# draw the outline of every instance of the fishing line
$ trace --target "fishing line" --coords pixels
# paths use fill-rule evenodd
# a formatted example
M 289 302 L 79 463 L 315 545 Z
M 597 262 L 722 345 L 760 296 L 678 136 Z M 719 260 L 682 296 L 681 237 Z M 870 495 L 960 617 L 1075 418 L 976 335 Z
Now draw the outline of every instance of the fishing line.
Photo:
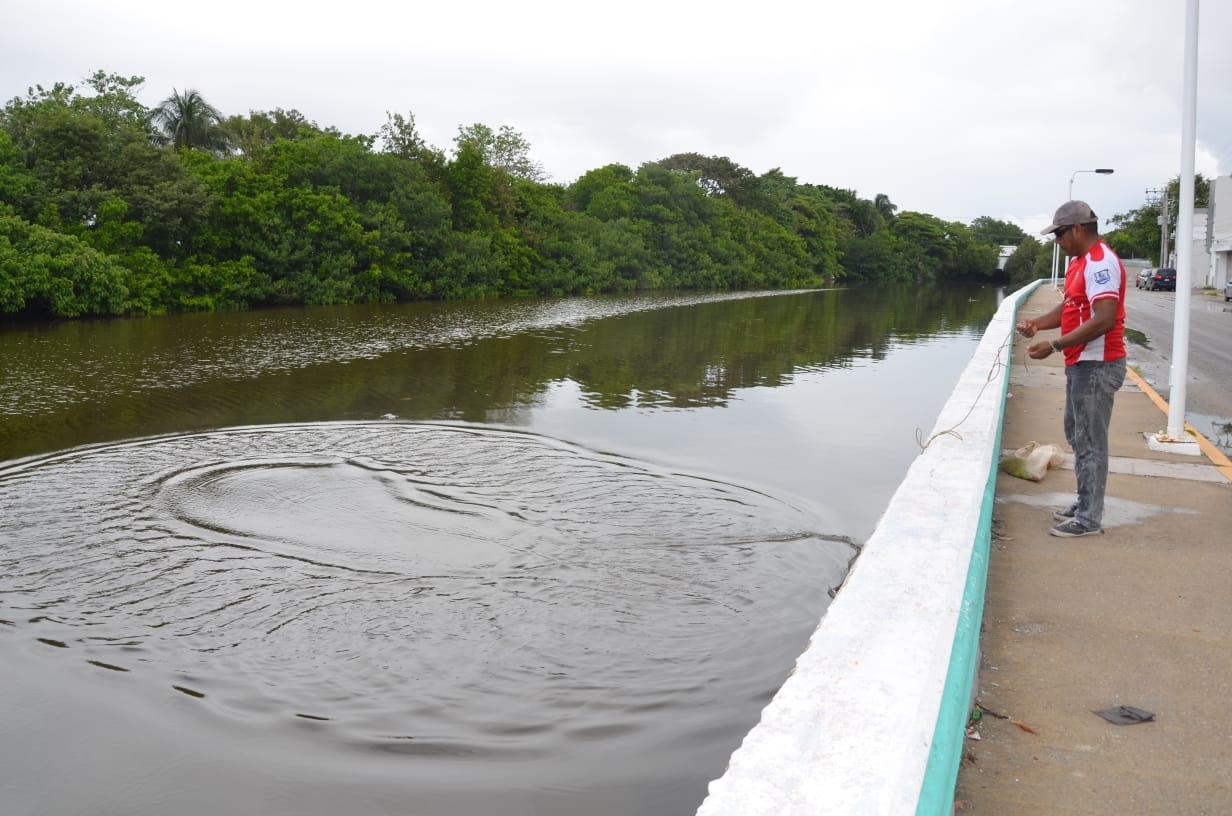
M 923 439 L 923 430 L 917 427 L 916 432 L 916 441 L 922 453 L 937 439 L 942 436 L 951 436 L 961 441 L 963 438 L 957 430 L 969 417 L 980 400 L 985 390 L 996 378 L 1002 368 L 1008 367 L 1006 363 L 1002 362 L 1002 353 L 1012 342 L 1015 329 L 1011 329 L 998 348 L 993 364 L 990 369 L 983 385 L 975 397 L 967 411 L 961 419 L 949 428 L 936 432 L 926 440 Z

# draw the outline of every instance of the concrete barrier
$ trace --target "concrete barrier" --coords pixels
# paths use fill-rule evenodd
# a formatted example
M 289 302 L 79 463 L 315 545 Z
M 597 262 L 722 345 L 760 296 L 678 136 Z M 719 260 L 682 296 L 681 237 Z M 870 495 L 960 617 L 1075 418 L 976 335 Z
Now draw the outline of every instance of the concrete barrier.
M 930 440 L 905 477 L 793 671 L 730 760 L 725 774 L 713 782 L 697 816 L 850 816 L 952 813 L 953 795 L 971 703 L 986 578 L 1003 409 L 1009 382 L 1010 339 L 1018 304 L 1043 281 L 1038 281 L 1004 300 L 940 414 Z

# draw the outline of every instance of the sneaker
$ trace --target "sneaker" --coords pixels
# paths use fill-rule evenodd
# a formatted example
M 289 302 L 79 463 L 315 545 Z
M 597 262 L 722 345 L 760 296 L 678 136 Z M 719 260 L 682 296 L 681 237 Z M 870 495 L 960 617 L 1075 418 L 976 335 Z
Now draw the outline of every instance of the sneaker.
M 1050 534 L 1054 536 L 1063 537 L 1078 537 L 1102 533 L 1102 528 L 1098 527 L 1091 528 L 1086 526 L 1076 518 L 1072 518 L 1068 520 L 1058 524 L 1050 529 Z
M 1054 519 L 1059 522 L 1063 522 L 1075 517 L 1078 506 L 1079 504 L 1075 503 L 1065 509 L 1053 512 Z

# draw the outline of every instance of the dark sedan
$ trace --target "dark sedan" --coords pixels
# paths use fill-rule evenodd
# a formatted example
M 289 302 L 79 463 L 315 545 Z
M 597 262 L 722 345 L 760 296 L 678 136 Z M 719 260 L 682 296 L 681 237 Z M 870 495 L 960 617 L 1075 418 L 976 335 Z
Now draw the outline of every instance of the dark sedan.
M 1175 291 L 1176 285 L 1176 270 L 1171 268 L 1155 268 L 1141 274 L 1136 282 L 1136 287 L 1150 290 L 1166 290 Z

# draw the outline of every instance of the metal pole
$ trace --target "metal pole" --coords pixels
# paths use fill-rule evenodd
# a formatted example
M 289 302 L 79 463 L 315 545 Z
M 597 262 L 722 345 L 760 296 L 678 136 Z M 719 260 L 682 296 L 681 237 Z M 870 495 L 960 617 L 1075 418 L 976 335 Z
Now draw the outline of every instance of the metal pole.
M 1098 168 L 1087 170 L 1075 170 L 1071 175 L 1067 192 L 1067 201 L 1073 200 L 1072 192 L 1075 178 L 1078 173 L 1092 173 L 1104 175 L 1111 175 L 1115 170 L 1108 168 Z M 1053 246 L 1052 277 L 1052 284 L 1054 289 L 1057 288 L 1058 274 L 1059 247 L 1054 241 Z
M 1092 171 L 1083 171 L 1079 170 L 1072 173 L 1070 178 L 1066 201 L 1074 200 L 1073 199 L 1072 191 L 1076 175 L 1081 172 L 1094 172 Z M 1054 241 L 1054 251 L 1061 263 L 1067 268 L 1068 266 L 1068 255 L 1063 259 L 1060 258 L 1059 245 Z
M 1184 426 L 1185 420 L 1193 244 L 1194 173 L 1195 168 L 1198 24 L 1199 0 L 1186 0 L 1185 59 L 1182 124 L 1182 151 L 1176 248 L 1177 268 L 1172 365 L 1170 372 L 1171 385 L 1167 435 L 1172 441 L 1187 441 Z
M 1169 198 L 1167 189 L 1165 189 L 1162 196 L 1161 205 L 1161 251 L 1159 265 L 1161 267 L 1169 267 L 1168 252 L 1168 229 L 1170 218 Z
M 1059 247 L 1054 238 L 1053 247 L 1052 286 L 1056 290 L 1059 277 L 1058 267 L 1059 255 Z M 1069 182 L 1066 201 L 1072 200 L 1072 192 L 1075 176 L 1080 172 L 1094 172 L 1092 171 L 1083 171 L 1079 170 L 1072 173 Z

